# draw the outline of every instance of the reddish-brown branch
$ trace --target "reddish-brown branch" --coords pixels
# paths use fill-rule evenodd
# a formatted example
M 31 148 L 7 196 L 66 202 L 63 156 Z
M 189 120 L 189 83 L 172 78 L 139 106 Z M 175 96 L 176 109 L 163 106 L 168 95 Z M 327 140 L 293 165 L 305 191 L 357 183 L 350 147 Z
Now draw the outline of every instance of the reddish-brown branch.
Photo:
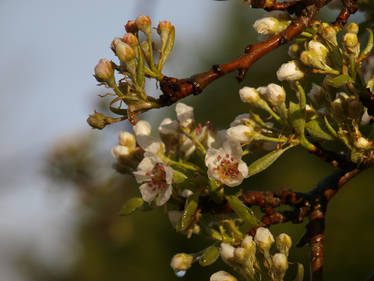
M 357 2 L 356 0 L 344 0 L 343 3 L 344 3 L 344 7 L 343 8 L 339 14 L 335 22 L 334 23 L 335 26 L 342 28 L 346 23 L 351 14 L 355 13 L 358 9 Z
M 253 8 L 260 8 L 264 9 L 268 11 L 275 10 L 286 10 L 291 13 L 293 13 L 294 12 L 296 7 L 299 6 L 303 5 L 305 8 L 305 1 L 297 0 L 295 0 L 287 2 L 278 2 L 275 0 L 245 0 L 245 2 L 248 2 L 251 6 Z

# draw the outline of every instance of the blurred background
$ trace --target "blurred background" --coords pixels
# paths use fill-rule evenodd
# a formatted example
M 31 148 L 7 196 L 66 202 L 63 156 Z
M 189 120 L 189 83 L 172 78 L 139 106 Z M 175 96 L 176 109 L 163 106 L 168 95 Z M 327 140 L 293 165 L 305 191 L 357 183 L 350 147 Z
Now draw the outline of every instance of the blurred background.
M 85 121 L 89 114 L 103 106 L 98 95 L 105 93 L 104 87 L 96 87 L 96 81 L 92 76 L 94 67 L 100 58 L 113 59 L 109 45 L 114 37 L 124 35 L 124 23 L 140 14 L 150 15 L 155 25 L 161 20 L 169 20 L 176 26 L 176 41 L 174 50 L 165 69 L 165 74 L 182 77 L 207 70 L 212 64 L 229 61 L 241 54 L 246 45 L 257 40 L 251 25 L 264 12 L 252 10 L 241 1 L 190 0 L 186 1 L 156 0 L 110 0 L 106 1 L 86 0 L 73 1 L 33 0 L 1 0 L 0 5 L 0 33 L 2 38 L 0 48 L 0 91 L 2 99 L 0 106 L 1 147 L 0 158 L 0 281 L 89 281 L 104 280 L 161 281 L 177 279 L 169 266 L 171 257 L 177 252 L 195 252 L 207 246 L 209 242 L 176 234 L 162 210 L 138 213 L 128 217 L 119 217 L 120 206 L 137 191 L 133 179 L 117 174 L 112 168 L 111 147 L 117 144 L 118 130 L 131 130 L 126 121 L 99 131 L 91 130 Z M 372 206 L 374 174 L 372 169 L 364 172 L 346 185 L 329 206 L 327 221 L 325 265 L 326 280 L 364 280 L 373 269 L 374 212 Z M 288 60 L 287 48 L 280 48 L 253 65 L 242 84 L 238 85 L 232 74 L 212 84 L 203 95 L 187 98 L 183 102 L 194 106 L 196 119 L 201 122 L 209 120 L 219 129 L 227 127 L 235 116 L 247 110 L 237 94 L 242 85 L 255 87 L 276 81 L 275 72 L 281 63 Z M 289 152 L 272 167 L 259 175 L 246 181 L 246 187 L 256 189 L 290 188 L 301 191 L 309 190 L 324 176 L 332 171 L 332 167 L 307 153 L 297 149 Z M 209 280 L 209 276 L 218 269 L 229 269 L 220 261 L 214 265 L 202 269 L 196 265 L 185 275 L 184 280 Z M 175 118 L 173 107 L 152 111 L 140 116 L 156 126 L 166 116 Z M 304 225 L 285 225 L 272 227 L 272 233 L 289 232 L 295 240 L 303 234 Z M 290 260 L 299 261 L 308 266 L 308 248 L 292 249 Z M 326 10 L 321 15 L 326 20 L 332 20 L 337 11 Z M 159 94 L 154 84 L 150 82 L 149 93 Z M 361 21 L 363 16 L 358 13 L 353 19 Z

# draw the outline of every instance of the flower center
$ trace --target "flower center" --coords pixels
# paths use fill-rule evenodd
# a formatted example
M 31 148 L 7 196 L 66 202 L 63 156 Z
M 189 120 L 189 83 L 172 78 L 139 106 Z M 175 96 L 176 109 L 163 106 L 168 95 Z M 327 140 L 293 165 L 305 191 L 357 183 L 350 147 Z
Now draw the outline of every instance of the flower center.
M 239 168 L 238 170 L 239 163 L 232 157 L 228 154 L 227 154 L 223 157 L 219 155 L 218 154 L 217 159 L 219 163 L 217 167 L 213 169 L 213 170 L 217 171 L 220 176 L 221 180 L 224 180 L 229 178 L 234 179 L 232 178 L 237 178 L 239 174 Z
M 165 169 L 162 165 L 161 163 L 156 163 L 154 167 L 151 172 L 146 173 L 146 175 L 150 177 L 151 181 L 148 184 L 149 188 L 150 188 L 154 191 L 163 189 L 167 187 L 168 185 L 166 182 L 166 174 Z

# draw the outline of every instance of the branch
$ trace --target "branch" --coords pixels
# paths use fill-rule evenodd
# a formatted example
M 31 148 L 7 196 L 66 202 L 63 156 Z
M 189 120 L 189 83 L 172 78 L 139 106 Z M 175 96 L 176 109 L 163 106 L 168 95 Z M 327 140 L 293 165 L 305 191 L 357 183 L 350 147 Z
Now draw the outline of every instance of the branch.
M 343 27 L 346 23 L 351 14 L 353 14 L 358 10 L 357 1 L 358 0 L 342 0 L 344 5 L 343 9 L 342 9 L 334 23 L 334 25 L 342 29 Z

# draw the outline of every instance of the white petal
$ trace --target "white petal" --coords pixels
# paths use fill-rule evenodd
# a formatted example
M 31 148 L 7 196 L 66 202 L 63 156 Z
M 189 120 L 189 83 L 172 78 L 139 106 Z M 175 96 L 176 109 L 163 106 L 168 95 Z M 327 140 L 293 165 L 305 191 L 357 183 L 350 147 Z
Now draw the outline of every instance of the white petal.
M 136 140 L 134 135 L 128 132 L 124 131 L 120 131 L 118 139 L 119 145 L 125 146 L 129 148 L 130 149 L 135 149 L 136 145 Z
M 148 186 L 148 183 L 143 183 L 139 188 L 142 195 L 142 197 L 144 201 L 149 203 L 150 202 L 155 198 L 158 192 L 157 189 L 153 189 L 152 187 Z
M 137 135 L 137 141 L 144 151 L 150 152 L 156 154 L 157 154 L 164 149 L 164 144 L 158 139 L 154 137 L 145 135 Z
M 169 118 L 168 118 L 163 119 L 163 120 L 158 128 L 160 134 L 165 135 L 178 135 L 178 122 Z
M 171 196 L 172 192 L 172 185 L 169 185 L 167 188 L 162 191 L 161 191 L 156 200 L 156 205 L 159 206 L 163 205 L 164 204 L 168 201 Z
M 249 176 L 248 173 L 248 167 L 246 163 L 244 161 L 240 160 L 239 162 L 238 169 L 243 178 L 247 178 Z
M 182 127 L 186 127 L 190 125 L 194 120 L 194 118 L 193 107 L 191 107 L 187 105 L 182 103 L 178 103 L 176 106 L 175 111 L 176 109 L 177 118 Z
M 141 183 L 147 180 L 149 180 L 149 176 L 145 176 L 147 172 L 151 172 L 154 166 L 154 164 L 152 160 L 148 157 L 145 157 L 139 164 L 137 168 L 137 171 L 134 171 L 133 173 L 138 183 Z
M 151 124 L 150 126 L 149 122 L 143 120 L 139 120 L 136 125 L 133 126 L 134 131 L 136 135 L 145 135 L 149 136 L 151 133 Z

